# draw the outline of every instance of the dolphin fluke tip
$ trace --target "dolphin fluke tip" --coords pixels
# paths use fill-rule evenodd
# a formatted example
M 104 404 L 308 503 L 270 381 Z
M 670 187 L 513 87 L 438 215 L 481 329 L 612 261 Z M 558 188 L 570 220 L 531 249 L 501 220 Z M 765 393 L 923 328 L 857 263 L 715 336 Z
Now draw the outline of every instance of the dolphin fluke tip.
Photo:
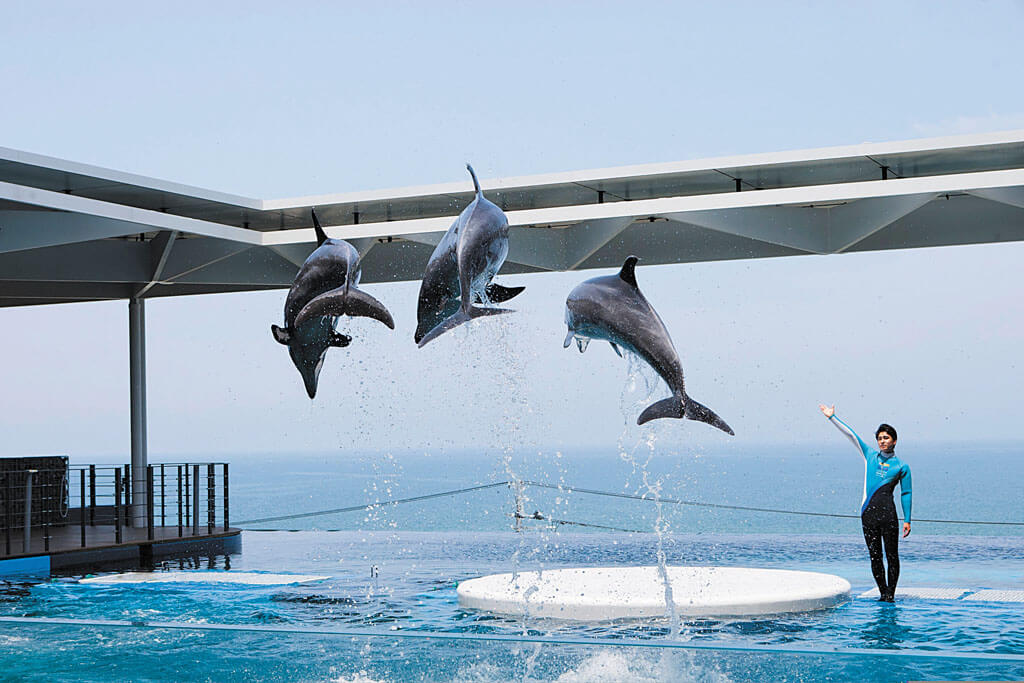
M 436 326 L 421 339 L 417 344 L 418 348 L 421 348 L 438 337 L 442 334 L 470 320 L 480 317 L 496 315 L 513 312 L 511 309 L 495 308 L 473 307 L 467 311 L 461 310 L 443 321 Z
M 734 436 L 735 434 L 731 427 L 715 413 L 710 409 L 696 401 L 687 397 L 685 407 L 684 416 L 688 419 L 704 422 L 725 432 L 730 435 Z

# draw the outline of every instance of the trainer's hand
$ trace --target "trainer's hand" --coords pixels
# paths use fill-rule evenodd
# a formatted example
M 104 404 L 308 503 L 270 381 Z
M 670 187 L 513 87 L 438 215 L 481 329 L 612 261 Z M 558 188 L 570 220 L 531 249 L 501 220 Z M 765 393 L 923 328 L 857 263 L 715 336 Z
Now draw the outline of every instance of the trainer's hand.
M 906 538 L 910 535 L 911 531 L 911 527 L 910 523 L 904 523 L 903 528 L 903 533 L 901 537 Z
M 830 418 L 834 415 L 835 411 L 834 403 L 831 407 L 821 404 L 819 408 L 825 417 Z

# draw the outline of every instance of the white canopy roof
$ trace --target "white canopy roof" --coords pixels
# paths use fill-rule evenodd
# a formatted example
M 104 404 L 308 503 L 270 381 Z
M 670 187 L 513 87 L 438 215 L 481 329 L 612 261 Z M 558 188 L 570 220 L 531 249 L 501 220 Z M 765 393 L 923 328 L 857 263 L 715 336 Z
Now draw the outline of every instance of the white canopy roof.
M 843 147 L 488 180 L 481 183 L 487 196 L 505 210 L 512 227 L 506 273 L 615 267 L 630 253 L 650 264 L 833 253 L 1022 240 L 1024 236 L 1024 130 L 1005 133 Z M 253 290 L 287 287 L 314 244 L 309 210 L 315 207 L 330 236 L 349 239 L 363 255 L 363 282 L 419 279 L 434 245 L 472 196 L 471 181 L 420 187 L 275 200 L 251 199 L 0 148 L 0 306 Z

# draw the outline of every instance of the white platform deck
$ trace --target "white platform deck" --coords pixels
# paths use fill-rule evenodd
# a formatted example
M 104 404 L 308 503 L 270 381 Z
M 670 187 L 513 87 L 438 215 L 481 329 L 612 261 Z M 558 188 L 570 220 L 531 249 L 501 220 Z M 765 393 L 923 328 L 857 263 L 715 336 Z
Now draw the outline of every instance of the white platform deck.
M 457 589 L 459 603 L 462 607 L 504 614 L 586 621 L 599 621 L 626 618 L 662 617 L 667 614 L 668 587 L 657 567 L 576 568 L 491 575 L 462 582 Z M 806 611 L 828 608 L 845 601 L 851 587 L 846 580 L 834 575 L 811 572 L 736 567 L 668 567 L 667 573 L 676 614 L 683 616 L 734 616 Z
M 948 600 L 957 600 L 977 602 L 1019 602 L 1024 603 L 1024 590 L 1008 589 L 985 589 L 950 587 L 925 587 L 909 586 L 907 587 L 898 587 L 896 593 L 897 598 L 908 598 Z M 868 599 L 877 599 L 879 595 L 877 588 L 861 593 L 857 598 Z

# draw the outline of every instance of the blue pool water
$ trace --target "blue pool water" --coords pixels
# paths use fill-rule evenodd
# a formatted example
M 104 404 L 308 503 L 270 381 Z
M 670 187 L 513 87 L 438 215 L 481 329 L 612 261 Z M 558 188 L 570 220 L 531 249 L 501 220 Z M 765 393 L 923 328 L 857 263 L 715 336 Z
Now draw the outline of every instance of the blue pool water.
M 751 618 L 689 620 L 672 634 L 668 619 L 590 624 L 505 618 L 459 609 L 456 597 L 457 582 L 488 573 L 555 567 L 654 564 L 659 540 L 653 525 L 664 529 L 661 539 L 668 563 L 785 568 L 829 572 L 850 580 L 854 597 L 873 586 L 857 521 L 663 505 L 562 491 L 524 490 L 524 508 L 550 516 L 648 531 L 635 533 L 529 523 L 521 534 L 511 531 L 512 493 L 505 487 L 366 512 L 253 525 L 305 531 L 246 531 L 241 555 L 181 558 L 162 564 L 161 569 L 311 573 L 329 576 L 324 582 L 291 586 L 103 585 L 78 583 L 78 573 L 43 581 L 2 584 L 0 615 L 26 621 L 0 624 L 2 678 L 26 680 L 284 680 L 357 682 L 415 680 L 470 681 L 697 680 L 903 680 L 935 678 L 1024 678 L 1024 604 L 902 598 L 894 606 L 856 597 L 834 609 L 811 613 Z M 613 456 L 543 453 L 518 458 L 449 456 L 442 458 L 366 454 L 360 457 L 255 458 L 232 460 L 233 519 L 242 520 L 422 494 L 502 478 L 509 470 L 528 478 L 626 493 L 645 492 L 634 464 Z M 846 473 L 845 452 L 802 453 L 783 450 L 771 457 L 787 459 L 785 467 L 766 467 L 766 458 L 737 454 L 653 459 L 645 465 L 649 481 L 660 482 L 662 496 L 734 504 L 846 513 L 859 502 L 858 463 Z M 1024 537 L 1016 526 L 993 529 L 920 523 L 901 548 L 902 586 L 1024 589 Z M 956 456 L 941 452 L 915 463 L 915 509 L 920 517 L 1010 520 L 1020 513 L 1006 482 L 1019 468 L 988 483 L 989 497 L 938 498 L 982 483 L 941 477 Z M 986 456 L 1006 474 L 1012 451 L 995 447 Z M 75 624 L 44 624 L 33 619 L 75 619 Z M 180 621 L 194 629 L 152 626 Z M 147 625 L 101 625 L 109 620 Z M 803 468 L 805 460 L 829 466 Z

